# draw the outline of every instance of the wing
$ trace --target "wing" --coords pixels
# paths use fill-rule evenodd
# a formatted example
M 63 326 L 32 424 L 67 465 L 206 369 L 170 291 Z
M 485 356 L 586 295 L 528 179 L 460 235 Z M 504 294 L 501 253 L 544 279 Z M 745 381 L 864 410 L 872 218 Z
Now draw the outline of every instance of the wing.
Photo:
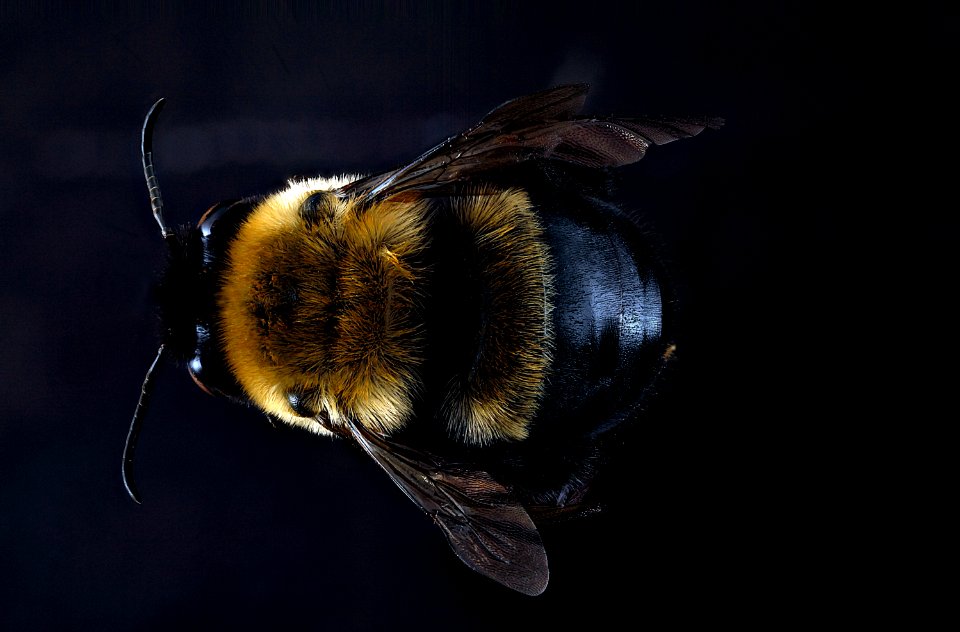
M 540 595 L 547 586 L 549 575 L 545 550 L 538 532 L 529 515 L 508 489 L 493 479 L 485 472 L 450 466 L 442 463 L 436 458 L 393 443 L 353 422 L 347 422 L 352 437 L 377 462 L 408 497 L 429 515 L 442 530 L 455 553 L 470 568 L 512 589 L 528 595 Z
M 722 126 L 722 119 L 689 117 L 593 118 L 576 116 L 584 102 L 588 88 L 584 83 L 558 87 L 509 101 L 492 111 L 472 128 L 443 142 L 402 168 L 354 181 L 341 189 L 341 195 L 353 195 L 363 203 L 411 189 L 428 190 L 467 180 L 482 173 L 532 159 L 551 159 L 592 168 L 617 167 L 641 160 L 650 144 L 659 145 L 697 134 L 707 127 Z

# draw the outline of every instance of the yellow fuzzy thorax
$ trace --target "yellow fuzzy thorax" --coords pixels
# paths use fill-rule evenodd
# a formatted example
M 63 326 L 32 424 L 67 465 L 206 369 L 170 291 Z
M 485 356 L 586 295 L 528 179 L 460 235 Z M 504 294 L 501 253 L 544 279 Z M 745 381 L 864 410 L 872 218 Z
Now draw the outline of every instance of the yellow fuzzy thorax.
M 340 186 L 346 181 L 307 180 L 291 182 L 288 187 L 264 199 L 250 214 L 230 246 L 219 302 L 225 353 L 231 370 L 253 403 L 272 416 L 319 433 L 324 431 L 314 418 L 297 416 L 289 404 L 288 393 L 300 393 L 314 410 L 325 411 L 333 423 L 346 416 L 369 427 L 388 433 L 401 427 L 411 415 L 414 395 L 420 386 L 418 375 L 421 347 L 416 310 L 418 277 L 422 274 L 412 262 L 426 244 L 426 204 L 382 202 L 360 212 L 350 199 L 330 198 L 329 208 L 320 221 L 305 222 L 299 210 L 310 194 Z
M 430 242 L 430 213 L 446 213 L 471 236 L 470 256 L 485 262 L 476 273 L 488 300 L 482 332 L 464 331 L 461 340 L 476 341 L 470 365 L 458 367 L 445 384 L 440 413 L 450 435 L 467 444 L 482 445 L 527 437 L 552 359 L 550 255 L 528 196 L 518 189 L 482 190 L 437 202 L 385 200 L 360 209 L 351 198 L 326 197 L 319 217 L 301 212 L 305 200 L 319 191 L 331 191 L 349 180 L 315 180 L 291 182 L 287 188 L 267 197 L 254 208 L 229 246 L 226 269 L 218 298 L 223 345 L 229 367 L 253 403 L 272 416 L 319 433 L 327 432 L 314 416 L 297 415 L 287 397 L 292 394 L 335 424 L 346 418 L 388 434 L 403 428 L 412 418 L 414 405 L 423 386 L 420 371 L 425 351 L 423 298 L 418 293 L 431 271 L 417 264 Z

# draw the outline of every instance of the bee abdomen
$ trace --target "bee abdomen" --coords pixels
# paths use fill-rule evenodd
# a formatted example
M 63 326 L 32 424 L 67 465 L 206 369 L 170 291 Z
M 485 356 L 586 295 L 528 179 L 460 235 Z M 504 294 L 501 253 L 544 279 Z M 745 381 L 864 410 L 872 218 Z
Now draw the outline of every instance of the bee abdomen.
M 525 439 L 538 407 L 551 358 L 552 330 L 549 317 L 551 296 L 550 258 L 541 227 L 526 193 L 518 189 L 478 189 L 466 195 L 450 198 L 437 209 L 433 223 L 431 307 L 428 316 L 432 364 L 428 369 L 433 401 L 430 416 L 439 418 L 450 437 L 470 446 Z
M 660 370 L 667 338 L 664 333 L 665 303 L 659 269 L 654 253 L 637 226 L 613 206 L 593 198 L 582 198 L 574 203 L 543 213 L 544 234 L 553 257 L 555 296 L 552 317 L 555 339 L 553 362 L 537 424 L 545 431 L 555 428 L 564 432 L 596 436 L 629 418 L 641 403 Z

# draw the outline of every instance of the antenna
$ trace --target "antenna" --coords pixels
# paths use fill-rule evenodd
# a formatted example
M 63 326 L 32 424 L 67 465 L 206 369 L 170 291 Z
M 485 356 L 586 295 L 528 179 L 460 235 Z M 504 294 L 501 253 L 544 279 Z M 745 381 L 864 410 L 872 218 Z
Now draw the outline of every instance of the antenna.
M 160 227 L 162 236 L 167 240 L 173 236 L 173 231 L 166 226 L 162 216 L 163 204 L 158 182 L 154 170 L 152 151 L 152 141 L 153 129 L 165 102 L 165 98 L 160 98 L 152 106 L 145 118 L 142 130 L 141 141 L 141 150 L 144 173 L 149 194 L 151 209 L 155 219 Z
M 134 455 L 143 420 L 153 388 L 155 370 L 164 352 L 164 345 L 161 345 L 154 360 L 148 369 L 141 388 L 141 393 L 127 436 L 123 454 L 122 473 L 123 481 L 128 493 L 133 500 L 139 504 L 142 502 L 133 477 L 133 463 Z
M 141 388 L 141 394 L 130 425 L 124 448 L 122 466 L 122 478 L 125 488 L 132 499 L 139 504 L 141 499 L 135 484 L 133 474 L 134 456 L 138 439 L 153 388 L 155 371 L 160 360 L 164 353 L 165 347 L 161 344 L 153 361 L 148 369 Z M 153 128 L 166 100 L 160 97 L 151 107 L 144 120 L 141 136 L 141 149 L 142 163 L 149 196 L 152 213 L 160 228 L 163 237 L 170 246 L 174 232 L 166 226 L 162 214 L 163 204 L 157 179 L 154 170 L 152 151 Z

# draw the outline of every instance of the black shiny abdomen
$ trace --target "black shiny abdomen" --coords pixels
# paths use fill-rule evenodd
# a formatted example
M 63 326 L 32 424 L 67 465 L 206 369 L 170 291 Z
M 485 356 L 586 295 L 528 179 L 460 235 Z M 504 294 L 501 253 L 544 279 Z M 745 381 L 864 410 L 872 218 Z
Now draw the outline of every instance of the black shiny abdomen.
M 554 292 L 552 318 L 555 342 L 553 366 L 534 428 L 536 434 L 558 431 L 594 437 L 618 425 L 634 413 L 660 369 L 667 342 L 664 333 L 665 320 L 664 294 L 655 257 L 635 224 L 610 204 L 592 198 L 581 198 L 567 205 L 542 209 L 541 218 L 553 258 Z
M 605 501 L 590 491 L 606 460 L 604 443 L 621 429 L 632 428 L 642 421 L 640 413 L 665 365 L 666 351 L 672 343 L 669 293 L 656 255 L 641 229 L 618 208 L 595 197 L 572 195 L 539 201 L 540 215 L 553 260 L 554 290 L 552 319 L 555 340 L 552 366 L 539 409 L 527 440 L 493 450 L 487 461 L 490 471 L 513 487 L 536 516 L 549 519 L 551 508 L 584 511 Z

